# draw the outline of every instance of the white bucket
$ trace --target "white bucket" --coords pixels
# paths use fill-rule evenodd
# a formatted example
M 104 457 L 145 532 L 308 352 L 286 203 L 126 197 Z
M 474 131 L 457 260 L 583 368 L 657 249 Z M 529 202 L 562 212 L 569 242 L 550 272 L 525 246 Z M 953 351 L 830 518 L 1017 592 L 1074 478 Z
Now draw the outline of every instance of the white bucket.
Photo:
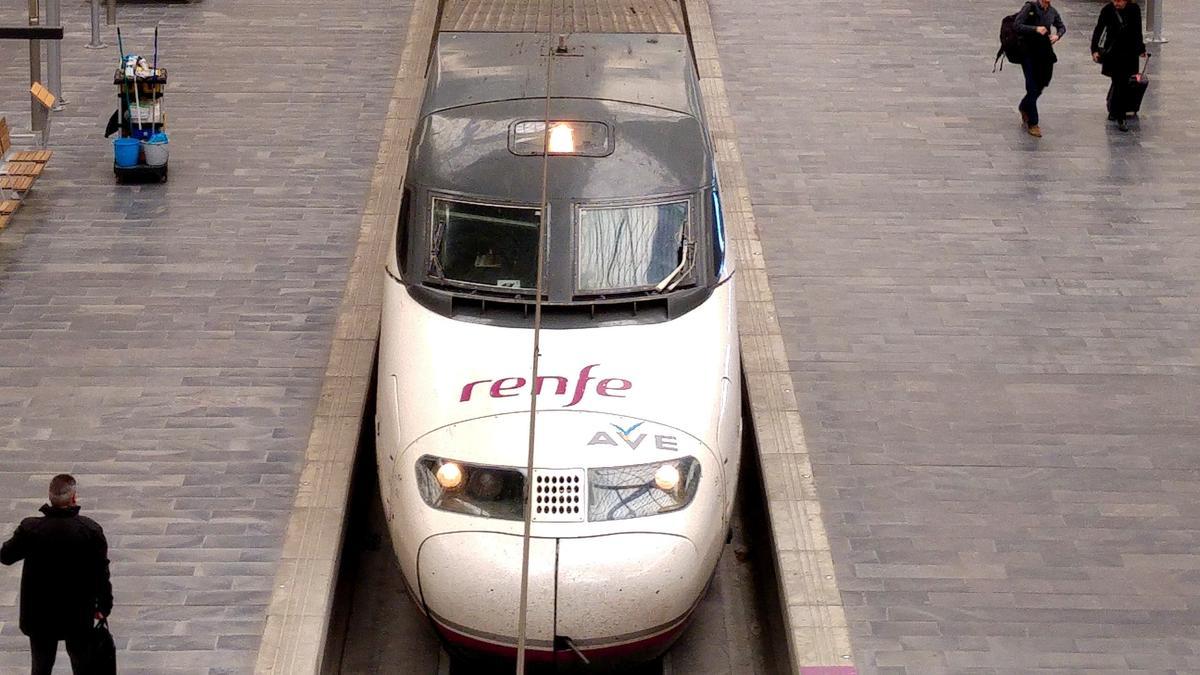
M 166 165 L 168 161 L 168 142 L 159 142 L 143 141 L 142 144 L 146 165 L 156 167 Z

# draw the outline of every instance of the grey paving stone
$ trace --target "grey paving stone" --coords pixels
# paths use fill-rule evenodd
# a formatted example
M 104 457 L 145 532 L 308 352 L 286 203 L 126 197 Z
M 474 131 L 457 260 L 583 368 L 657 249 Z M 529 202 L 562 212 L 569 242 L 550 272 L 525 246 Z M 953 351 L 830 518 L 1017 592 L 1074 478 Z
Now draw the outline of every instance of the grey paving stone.
M 100 133 L 116 102 L 111 77 L 118 61 L 114 30 L 105 28 L 106 51 L 88 51 L 88 5 L 64 1 L 63 82 L 69 105 L 52 121 L 53 160 L 0 240 L 0 525 L 7 531 L 40 504 L 50 475 L 69 470 L 81 480 L 81 505 L 109 532 L 116 597 L 113 625 L 122 643 L 122 673 L 244 673 L 252 670 L 269 592 L 341 297 L 404 39 L 410 1 L 206 0 L 189 4 L 123 3 L 118 6 L 126 50 L 147 53 L 155 24 L 160 26 L 160 62 L 169 69 L 170 182 L 160 185 L 114 186 L 110 143 Z M 27 49 L 23 43 L 0 42 L 0 111 L 18 133 L 28 129 Z M 0 672 L 27 667 L 27 645 L 15 625 L 19 569 L 3 568 L 0 579 Z M 24 4 L 3 3 L 0 24 L 24 23 Z
M 1200 102 L 1200 50 L 1190 38 L 1200 27 L 1200 6 L 1165 2 L 1169 45 L 1153 46 L 1152 85 L 1134 132 L 1125 135 L 1106 125 L 1103 99 L 1107 84 L 1085 52 L 1100 1 L 1055 0 L 1071 31 L 1060 45 L 1055 80 L 1042 99 L 1043 140 L 1023 135 L 1015 109 L 1021 90 L 1019 67 L 990 74 L 999 18 L 1020 3 L 885 0 L 867 5 L 780 0 L 711 2 L 720 59 L 801 414 L 860 673 L 1196 672 L 1200 641 L 1200 532 L 1195 525 L 1200 496 L 1199 409 L 1200 367 L 1200 136 L 1196 111 Z

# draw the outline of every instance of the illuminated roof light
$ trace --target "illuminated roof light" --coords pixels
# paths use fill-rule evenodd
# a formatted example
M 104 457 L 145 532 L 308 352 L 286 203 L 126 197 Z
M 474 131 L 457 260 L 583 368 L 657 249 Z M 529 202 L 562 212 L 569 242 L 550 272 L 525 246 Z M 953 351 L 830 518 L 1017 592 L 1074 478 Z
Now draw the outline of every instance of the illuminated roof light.
M 549 152 L 553 154 L 569 154 L 575 152 L 575 144 L 573 130 L 569 125 L 560 123 L 552 126 L 549 135 Z
M 448 490 L 452 490 L 457 488 L 463 484 L 463 472 L 461 467 L 455 462 L 445 462 L 437 469 L 436 476 L 437 481 L 442 488 Z
M 680 475 L 678 470 L 674 464 L 664 464 L 657 469 L 654 475 L 654 484 L 661 490 L 668 492 L 672 491 L 678 486 L 680 479 Z

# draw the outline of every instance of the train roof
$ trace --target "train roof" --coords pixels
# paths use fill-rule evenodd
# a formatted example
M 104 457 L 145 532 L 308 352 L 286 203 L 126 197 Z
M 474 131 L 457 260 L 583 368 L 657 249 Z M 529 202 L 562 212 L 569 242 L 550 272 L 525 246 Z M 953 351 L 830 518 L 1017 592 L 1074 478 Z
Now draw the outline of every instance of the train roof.
M 588 0 L 584 2 L 564 2 L 560 0 L 526 0 L 503 2 L 492 0 L 444 0 L 440 25 L 441 31 L 539 32 L 556 34 L 575 33 L 683 33 L 684 22 L 679 0 Z
M 587 3 L 532 0 L 482 4 L 479 0 L 446 0 L 412 144 L 404 187 L 410 227 L 399 230 L 408 245 L 401 271 L 424 305 L 458 317 L 479 294 L 515 303 L 512 315 L 490 300 L 479 307 L 481 321 L 524 326 L 528 321 L 527 292 L 520 290 L 525 271 L 510 271 L 493 287 L 485 270 L 516 268 L 529 261 L 519 229 L 492 241 L 491 228 L 512 227 L 505 216 L 453 217 L 477 223 L 472 235 L 447 235 L 434 224 L 449 222 L 452 202 L 454 214 L 545 205 L 547 257 L 554 262 L 547 285 L 549 301 L 565 308 L 562 327 L 576 321 L 654 322 L 680 315 L 701 302 L 717 283 L 721 260 L 699 252 L 717 250 L 720 230 L 704 192 L 714 185 L 712 145 L 704 126 L 699 85 L 677 0 L 591 0 Z M 632 208 L 659 218 L 683 218 L 677 260 L 689 280 L 680 288 L 626 286 L 579 292 L 572 261 L 579 253 L 576 214 L 607 209 L 611 214 Z M 626 313 L 598 319 L 596 306 L 634 302 L 634 319 Z M 438 271 L 444 263 L 455 271 L 447 276 Z M 586 310 L 577 318 L 576 304 Z
M 512 32 L 443 32 L 439 34 L 421 116 L 453 108 L 483 103 L 525 99 L 544 99 L 547 91 L 547 55 L 556 52 L 549 87 L 551 98 L 598 99 L 666 109 L 699 118 L 700 114 L 694 71 L 686 38 L 680 34 L 592 33 L 558 34 Z
M 566 35 L 562 41 L 567 54 L 560 53 L 559 35 L 513 32 L 444 32 L 439 35 L 408 173 L 408 182 L 439 190 L 536 202 L 541 198 L 541 159 L 537 156 L 519 156 L 511 146 L 510 135 L 516 122 L 542 120 L 546 112 L 547 59 L 554 53 L 550 90 L 550 119 L 603 123 L 612 139 L 609 151 L 593 157 L 555 157 L 548 193 L 571 199 L 620 199 L 694 191 L 712 181 L 710 144 L 703 127 L 698 85 L 686 38 L 680 34 L 587 33 Z

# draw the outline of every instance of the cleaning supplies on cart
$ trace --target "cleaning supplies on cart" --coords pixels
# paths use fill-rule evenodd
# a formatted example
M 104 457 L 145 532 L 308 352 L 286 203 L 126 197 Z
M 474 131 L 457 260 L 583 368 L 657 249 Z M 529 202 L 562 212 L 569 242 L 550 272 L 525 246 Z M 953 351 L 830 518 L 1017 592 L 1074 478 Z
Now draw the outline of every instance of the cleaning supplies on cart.
M 135 54 L 129 54 L 124 56 L 122 67 L 126 78 L 148 78 L 156 75 L 155 70 L 144 58 Z
M 117 47 L 122 54 L 112 83 L 117 86 L 118 107 L 106 126 L 105 135 L 118 134 L 118 138 L 114 140 L 114 172 L 118 182 L 162 182 L 167 180 L 168 140 L 165 131 L 166 117 L 162 109 L 162 99 L 167 80 L 167 70 L 157 66 L 158 30 L 156 26 L 153 63 L 135 54 L 125 54 L 122 31 L 117 27 Z
M 159 105 L 157 101 L 148 101 L 135 104 L 130 106 L 130 118 L 131 122 L 152 124 L 158 121 L 160 116 Z

